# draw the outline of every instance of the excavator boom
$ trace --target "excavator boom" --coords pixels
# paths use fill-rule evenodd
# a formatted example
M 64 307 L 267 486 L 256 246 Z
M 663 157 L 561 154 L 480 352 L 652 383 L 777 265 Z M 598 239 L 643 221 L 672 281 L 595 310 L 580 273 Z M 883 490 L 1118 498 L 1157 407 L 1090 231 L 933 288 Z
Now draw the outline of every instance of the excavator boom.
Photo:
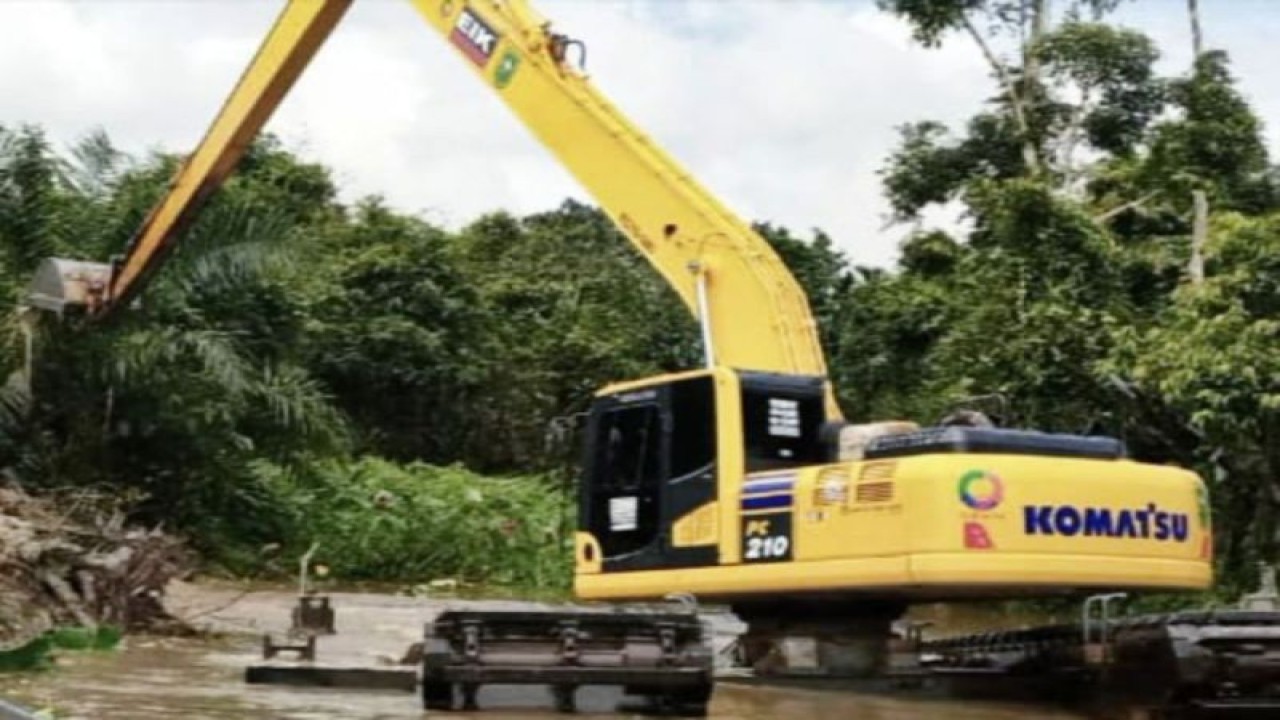
M 812 315 L 803 291 L 769 244 L 713 197 L 654 142 L 624 117 L 567 58 L 573 40 L 550 32 L 549 25 L 522 0 L 488 1 L 473 3 L 410 0 L 427 22 L 463 53 L 472 69 L 493 85 L 507 105 L 580 182 L 702 322 L 710 363 L 742 369 L 825 376 L 825 365 Z
M 651 262 L 700 321 L 709 364 L 719 364 L 748 370 L 825 376 L 825 365 L 811 312 L 802 289 L 767 242 L 720 203 L 596 90 L 572 60 L 582 44 L 556 32 L 522 0 L 409 0 L 429 25 L 444 37 L 550 151 L 578 179 L 633 244 Z M 108 316 L 139 293 L 203 205 L 232 172 L 245 151 L 350 6 L 351 0 L 290 0 L 200 144 L 178 172 L 169 189 L 142 225 L 100 295 L 91 293 L 90 312 Z

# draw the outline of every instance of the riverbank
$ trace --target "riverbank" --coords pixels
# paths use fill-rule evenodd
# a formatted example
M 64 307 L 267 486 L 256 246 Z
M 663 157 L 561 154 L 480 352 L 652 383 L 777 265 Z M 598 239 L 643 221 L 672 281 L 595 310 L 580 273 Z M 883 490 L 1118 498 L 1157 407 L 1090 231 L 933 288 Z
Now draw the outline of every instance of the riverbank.
M 169 583 L 192 567 L 193 559 L 180 539 L 160 530 L 125 526 L 125 501 L 116 496 L 82 489 L 54 491 L 34 496 L 15 484 L 0 485 L 0 671 L 39 667 L 53 648 L 112 645 L 122 631 L 174 629 L 176 625 L 163 606 L 162 595 Z

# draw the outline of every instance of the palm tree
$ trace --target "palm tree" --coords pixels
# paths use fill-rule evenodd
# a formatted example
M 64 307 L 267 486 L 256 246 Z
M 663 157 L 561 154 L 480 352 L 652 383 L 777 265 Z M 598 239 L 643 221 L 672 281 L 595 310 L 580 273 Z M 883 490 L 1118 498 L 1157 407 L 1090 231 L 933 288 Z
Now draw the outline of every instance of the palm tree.
M 5 314 L 0 336 L 0 377 L 10 378 L 0 389 L 0 471 L 32 487 L 101 484 L 140 491 L 146 498 L 137 508 L 143 519 L 170 520 L 187 526 L 220 522 L 232 533 L 272 514 L 270 490 L 255 483 L 251 463 L 262 456 L 281 461 L 344 444 L 345 423 L 323 392 L 291 355 L 288 340 L 277 332 L 291 318 L 290 301 L 279 280 L 291 268 L 291 241 L 309 229 L 292 213 L 273 210 L 251 178 L 232 185 L 211 203 L 136 307 L 107 324 L 46 316 L 33 323 L 16 309 Z M 176 160 L 157 155 L 140 164 L 115 149 L 101 132 L 90 136 L 63 155 L 55 152 L 38 129 L 0 129 L 0 286 L 16 303 L 38 261 L 51 254 L 102 260 L 121 249 L 150 204 L 162 191 Z

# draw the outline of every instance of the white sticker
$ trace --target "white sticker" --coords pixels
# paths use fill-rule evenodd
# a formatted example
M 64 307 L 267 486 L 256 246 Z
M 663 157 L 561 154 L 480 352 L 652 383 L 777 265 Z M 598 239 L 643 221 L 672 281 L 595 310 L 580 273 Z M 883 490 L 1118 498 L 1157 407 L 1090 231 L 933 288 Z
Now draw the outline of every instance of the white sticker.
M 769 426 L 768 433 L 773 436 L 799 438 L 801 433 L 798 401 L 794 400 L 777 398 L 769 398 Z
M 615 532 L 636 530 L 638 526 L 638 500 L 636 496 L 610 497 L 609 506 L 610 530 Z

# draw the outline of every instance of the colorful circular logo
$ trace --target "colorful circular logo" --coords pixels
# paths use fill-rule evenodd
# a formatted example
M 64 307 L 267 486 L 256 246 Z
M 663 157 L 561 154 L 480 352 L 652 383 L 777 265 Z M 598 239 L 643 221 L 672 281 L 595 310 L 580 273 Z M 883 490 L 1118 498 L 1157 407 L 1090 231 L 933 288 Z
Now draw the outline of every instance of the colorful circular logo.
M 966 472 L 960 479 L 958 485 L 958 492 L 960 500 L 971 509 L 982 511 L 994 510 L 1002 501 L 1004 494 L 1004 485 L 999 476 L 992 472 L 977 469 Z

